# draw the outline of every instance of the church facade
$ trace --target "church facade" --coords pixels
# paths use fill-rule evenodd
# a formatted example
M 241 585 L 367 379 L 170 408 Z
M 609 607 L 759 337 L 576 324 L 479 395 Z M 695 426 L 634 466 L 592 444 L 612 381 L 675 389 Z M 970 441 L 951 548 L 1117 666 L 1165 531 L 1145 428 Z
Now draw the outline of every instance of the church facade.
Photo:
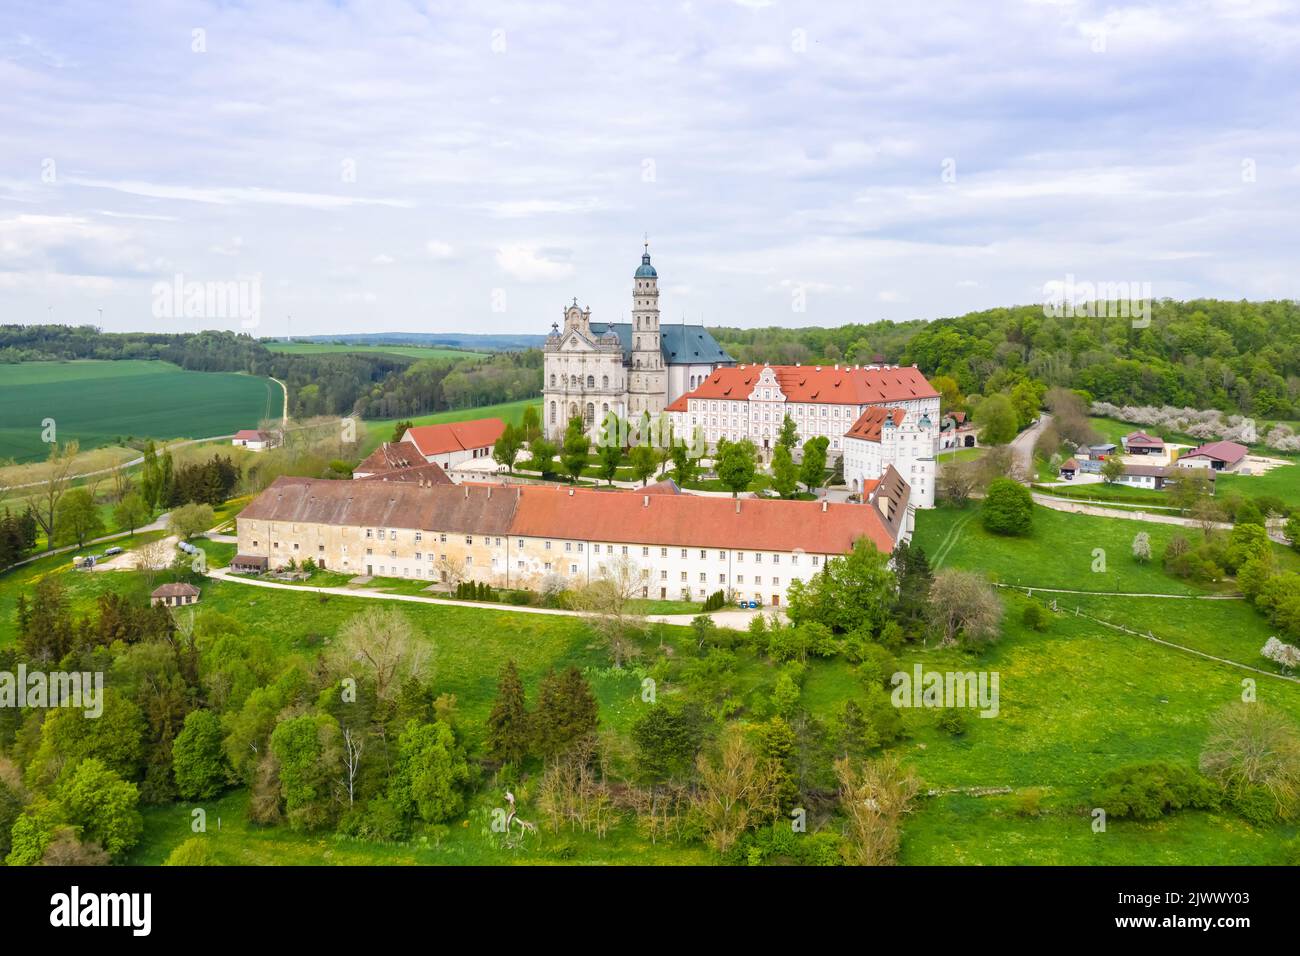
M 565 309 L 563 325 L 554 324 L 544 346 L 543 413 L 545 436 L 556 441 L 562 437 L 571 419 L 580 417 L 589 431 L 597 427 L 611 411 L 628 420 L 640 420 L 645 413 L 655 419 L 677 398 L 695 389 L 719 368 L 736 364 L 703 326 L 661 325 L 656 271 L 647 248 L 633 278 L 632 322 L 600 323 L 591 321 L 591 309 L 579 307 L 576 299 Z

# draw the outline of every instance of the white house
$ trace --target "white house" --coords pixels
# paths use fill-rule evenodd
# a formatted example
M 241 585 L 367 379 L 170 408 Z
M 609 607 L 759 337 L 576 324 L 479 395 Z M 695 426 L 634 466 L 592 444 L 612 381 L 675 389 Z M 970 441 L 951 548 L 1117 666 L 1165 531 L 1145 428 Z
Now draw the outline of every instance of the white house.
M 499 418 L 487 418 L 460 422 L 410 427 L 402 437 L 401 443 L 413 445 L 426 462 L 437 464 L 445 470 L 471 460 L 490 457 L 495 443 L 505 429 L 505 423 Z
M 867 408 L 843 437 L 844 482 L 853 493 L 861 494 L 869 490 L 891 465 L 910 486 L 913 506 L 920 508 L 934 508 L 937 468 L 934 455 L 938 433 L 932 419 L 923 413 L 919 415 L 900 407 L 874 406 Z
M 274 432 L 255 430 L 240 430 L 235 435 L 232 441 L 232 445 L 246 448 L 251 451 L 262 451 L 278 445 L 278 436 Z
M 940 396 L 915 366 L 839 365 L 795 366 L 747 365 L 717 369 L 695 388 L 666 407 L 676 435 L 691 436 L 699 428 L 709 446 L 720 440 L 750 440 L 767 455 L 774 446 L 785 417 L 789 415 L 796 424 L 800 442 L 819 436 L 828 437 L 828 456 L 833 460 L 842 454 L 844 435 L 869 407 L 894 407 L 936 423 L 939 418 Z

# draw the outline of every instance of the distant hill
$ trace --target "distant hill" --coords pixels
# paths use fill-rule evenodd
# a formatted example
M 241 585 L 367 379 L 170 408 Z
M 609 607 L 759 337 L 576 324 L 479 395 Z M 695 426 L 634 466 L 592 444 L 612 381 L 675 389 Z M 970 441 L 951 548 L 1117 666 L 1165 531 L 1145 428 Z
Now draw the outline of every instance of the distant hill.
M 540 347 L 545 342 L 545 335 L 529 334 L 477 334 L 388 332 L 333 335 L 294 336 L 294 342 L 336 343 L 358 345 L 411 345 L 431 347 L 439 346 L 474 351 L 514 351 Z

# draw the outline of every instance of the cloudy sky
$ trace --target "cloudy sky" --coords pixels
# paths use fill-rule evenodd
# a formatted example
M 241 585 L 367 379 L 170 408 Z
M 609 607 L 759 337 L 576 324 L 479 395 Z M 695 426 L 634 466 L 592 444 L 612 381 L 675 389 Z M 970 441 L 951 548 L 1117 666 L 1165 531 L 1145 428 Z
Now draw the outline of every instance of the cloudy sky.
M 575 295 L 598 318 L 625 319 L 644 233 L 660 274 L 664 320 L 754 326 L 929 318 L 1042 299 L 1045 282 L 1147 282 L 1156 297 L 1300 297 L 1296 214 L 1300 207 L 1300 10 L 1289 0 L 1180 0 L 1131 4 L 1070 0 L 795 2 L 417 2 L 253 3 L 9 0 L 0 7 L 0 322 L 99 323 L 109 330 L 252 328 L 263 335 L 295 334 L 370 331 L 543 332 Z M 257 324 L 234 310 L 188 317 L 159 290 L 179 283 L 232 283 L 257 299 Z

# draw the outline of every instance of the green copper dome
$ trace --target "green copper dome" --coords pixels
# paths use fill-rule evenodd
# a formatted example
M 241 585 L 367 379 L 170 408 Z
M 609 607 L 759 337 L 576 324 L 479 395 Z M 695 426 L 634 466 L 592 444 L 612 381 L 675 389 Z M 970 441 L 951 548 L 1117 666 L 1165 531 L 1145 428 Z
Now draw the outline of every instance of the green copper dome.
M 637 269 L 635 273 L 635 278 L 657 278 L 657 272 L 651 264 L 650 256 L 648 251 L 642 256 L 642 263 Z

